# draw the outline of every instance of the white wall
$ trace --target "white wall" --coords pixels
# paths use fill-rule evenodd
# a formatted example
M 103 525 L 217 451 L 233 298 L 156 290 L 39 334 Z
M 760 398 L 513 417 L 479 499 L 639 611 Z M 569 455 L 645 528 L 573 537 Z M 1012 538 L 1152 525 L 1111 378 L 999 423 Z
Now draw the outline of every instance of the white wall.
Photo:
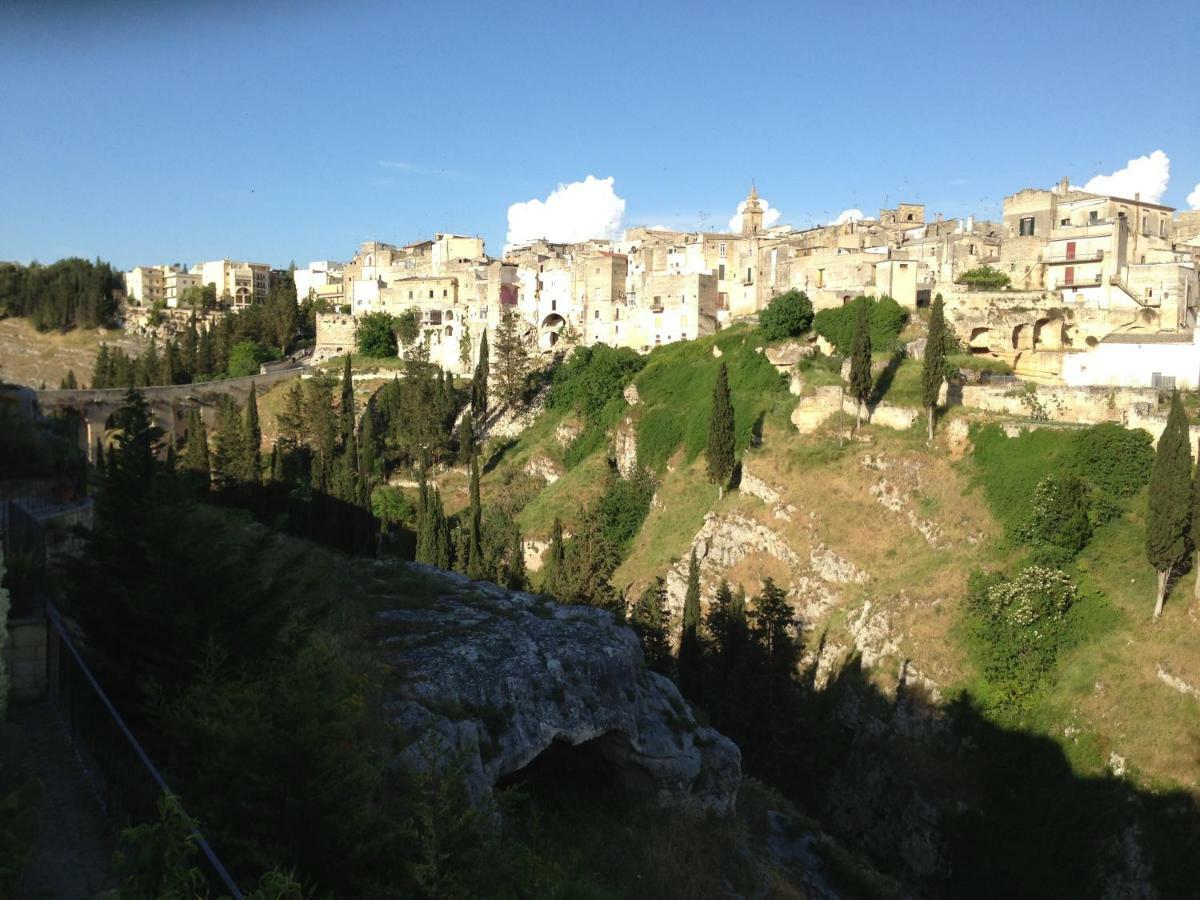
M 1106 386 L 1151 387 L 1153 373 L 1175 377 L 1177 387 L 1195 389 L 1200 383 L 1200 346 L 1194 343 L 1150 343 L 1144 344 L 1101 343 L 1092 351 L 1063 355 L 1062 376 L 1065 383 L 1071 386 Z

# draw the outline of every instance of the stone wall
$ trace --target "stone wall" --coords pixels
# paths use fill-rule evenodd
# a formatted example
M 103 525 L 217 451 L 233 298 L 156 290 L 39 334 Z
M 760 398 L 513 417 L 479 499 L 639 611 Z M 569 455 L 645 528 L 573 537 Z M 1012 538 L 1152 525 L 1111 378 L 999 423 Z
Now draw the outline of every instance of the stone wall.
M 1111 387 L 1073 387 L 1054 385 L 981 385 L 963 385 L 962 402 L 964 406 L 986 411 L 1053 421 L 1092 424 L 1108 421 L 1127 423 L 1133 406 L 1139 404 L 1157 408 L 1158 391 L 1150 389 Z
M 355 320 L 352 315 L 337 313 L 323 313 L 316 316 L 316 345 L 312 360 L 313 364 L 355 350 Z

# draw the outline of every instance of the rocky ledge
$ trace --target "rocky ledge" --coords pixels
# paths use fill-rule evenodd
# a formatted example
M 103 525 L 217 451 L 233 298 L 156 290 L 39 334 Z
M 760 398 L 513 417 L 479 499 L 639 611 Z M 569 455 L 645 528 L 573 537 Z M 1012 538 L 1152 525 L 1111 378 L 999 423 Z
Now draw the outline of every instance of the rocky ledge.
M 724 814 L 732 811 L 741 777 L 740 750 L 716 730 L 700 725 L 672 681 L 646 669 L 637 637 L 603 610 L 561 605 L 413 563 L 412 572 L 427 582 L 430 589 L 419 607 L 378 612 L 376 621 L 379 650 L 396 676 L 387 701 L 388 712 L 412 740 L 403 752 L 402 762 L 419 769 L 460 760 L 472 799 L 484 799 L 495 785 L 516 781 L 548 760 L 582 762 L 593 777 L 599 771 L 625 789 L 646 792 L 665 805 Z

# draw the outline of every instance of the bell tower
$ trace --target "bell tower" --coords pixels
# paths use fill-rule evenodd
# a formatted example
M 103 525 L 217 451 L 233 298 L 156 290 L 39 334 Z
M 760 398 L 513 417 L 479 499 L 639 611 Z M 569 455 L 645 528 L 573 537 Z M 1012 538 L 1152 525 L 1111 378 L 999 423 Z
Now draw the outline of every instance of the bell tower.
M 763 207 L 757 193 L 756 185 L 752 181 L 752 188 L 746 200 L 742 216 L 742 234 L 746 236 L 760 234 L 763 230 Z

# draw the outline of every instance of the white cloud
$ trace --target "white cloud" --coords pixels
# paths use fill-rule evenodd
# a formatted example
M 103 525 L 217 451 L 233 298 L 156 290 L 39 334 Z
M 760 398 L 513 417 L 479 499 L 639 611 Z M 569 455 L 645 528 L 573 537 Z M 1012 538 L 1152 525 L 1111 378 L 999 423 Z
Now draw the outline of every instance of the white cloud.
M 759 201 L 763 208 L 763 229 L 770 228 L 777 224 L 781 216 L 780 211 L 770 206 L 769 201 L 760 197 Z M 735 213 L 729 221 L 727 229 L 731 232 L 740 232 L 742 225 L 742 216 L 747 202 L 743 200 L 738 205 Z
M 1200 210 L 1200 183 L 1197 183 L 1194 190 L 1187 196 L 1187 202 L 1190 208 L 1194 210 Z
M 844 210 L 833 220 L 827 223 L 829 225 L 839 225 L 854 221 L 860 221 L 866 218 L 862 210 L 857 208 L 849 208 Z
M 614 193 L 614 177 L 599 179 L 589 174 L 584 180 L 560 185 L 544 200 L 534 199 L 510 204 L 507 214 L 508 227 L 507 242 L 511 244 L 540 239 L 568 243 L 615 236 L 619 232 L 627 201 Z
M 1082 188 L 1089 192 L 1132 199 L 1138 193 L 1143 201 L 1158 204 L 1166 191 L 1169 181 L 1170 160 L 1162 150 L 1155 150 L 1149 155 L 1130 160 L 1124 168 L 1107 175 L 1098 175 L 1092 178 Z
M 394 160 L 378 160 L 378 165 L 384 169 L 405 174 L 428 176 L 453 179 L 466 179 L 470 176 L 454 170 L 429 167 L 406 161 Z M 392 184 L 391 179 L 386 180 L 380 179 L 379 183 Z

